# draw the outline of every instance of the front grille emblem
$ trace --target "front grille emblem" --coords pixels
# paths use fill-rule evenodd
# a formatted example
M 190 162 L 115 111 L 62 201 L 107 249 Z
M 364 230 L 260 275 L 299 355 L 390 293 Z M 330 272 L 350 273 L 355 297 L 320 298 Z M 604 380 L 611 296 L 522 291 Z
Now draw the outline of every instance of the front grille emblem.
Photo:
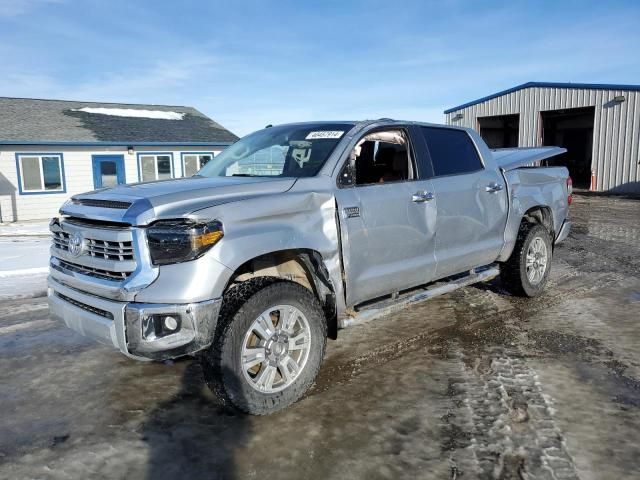
M 71 255 L 75 257 L 79 257 L 84 252 L 85 246 L 85 242 L 82 236 L 76 233 L 70 236 L 68 243 L 68 250 Z

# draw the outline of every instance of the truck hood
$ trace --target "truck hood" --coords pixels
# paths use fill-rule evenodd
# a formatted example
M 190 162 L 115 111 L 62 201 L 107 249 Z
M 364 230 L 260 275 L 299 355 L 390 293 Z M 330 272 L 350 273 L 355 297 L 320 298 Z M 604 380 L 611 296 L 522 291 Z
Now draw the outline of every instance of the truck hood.
M 201 209 L 253 197 L 282 193 L 290 189 L 295 182 L 295 178 L 243 177 L 195 177 L 125 185 L 75 195 L 61 207 L 60 214 L 98 220 L 127 223 L 131 225 L 144 225 L 161 218 L 178 218 L 186 216 Z

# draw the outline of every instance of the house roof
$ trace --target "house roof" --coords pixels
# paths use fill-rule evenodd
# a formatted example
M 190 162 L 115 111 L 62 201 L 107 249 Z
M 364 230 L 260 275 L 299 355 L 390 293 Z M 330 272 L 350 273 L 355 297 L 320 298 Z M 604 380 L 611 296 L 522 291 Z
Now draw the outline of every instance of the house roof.
M 524 89 L 537 87 L 544 88 L 566 88 L 579 89 L 602 90 L 640 91 L 640 85 L 606 84 L 567 83 L 549 82 L 529 82 L 486 96 L 446 110 L 443 112 L 446 114 L 459 110 L 511 93 Z
M 86 143 L 119 144 L 225 144 L 235 141 L 238 137 L 193 107 L 179 106 L 108 103 L 0 97 L 0 144 L 62 144 Z

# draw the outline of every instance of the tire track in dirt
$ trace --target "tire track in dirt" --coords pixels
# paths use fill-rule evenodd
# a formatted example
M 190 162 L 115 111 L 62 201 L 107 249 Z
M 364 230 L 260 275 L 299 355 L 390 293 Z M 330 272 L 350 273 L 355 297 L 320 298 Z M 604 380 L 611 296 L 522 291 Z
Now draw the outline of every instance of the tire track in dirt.
M 432 354 L 446 354 L 450 340 L 462 339 L 462 344 L 468 349 L 484 348 L 488 345 L 512 344 L 522 332 L 518 323 L 522 317 L 535 315 L 570 298 L 596 290 L 606 285 L 616 284 L 619 280 L 618 274 L 604 275 L 587 285 L 575 282 L 565 282 L 565 287 L 552 296 L 539 297 L 539 301 L 533 302 L 527 299 L 505 296 L 498 281 L 467 287 L 451 294 L 452 300 L 456 302 L 456 320 L 455 324 L 428 331 L 428 324 L 425 318 L 425 330 L 419 333 L 394 342 L 389 342 L 362 355 L 346 359 L 341 357 L 338 361 L 326 360 L 321 370 L 311 395 L 325 391 L 333 385 L 350 381 L 368 368 L 380 365 L 400 357 L 406 353 L 419 349 L 426 349 Z M 572 267 L 566 265 L 549 287 L 551 290 L 559 281 L 577 277 Z M 366 335 L 367 324 L 349 328 L 349 334 L 360 333 Z M 401 312 L 393 314 L 393 320 L 385 316 L 375 322 L 393 321 L 401 324 Z M 421 308 L 421 304 L 409 307 L 411 310 Z
M 459 357 L 461 367 L 460 376 L 450 379 L 449 393 L 454 406 L 451 414 L 445 419 L 450 426 L 444 428 L 449 432 L 461 432 L 470 438 L 470 445 L 476 464 L 473 469 L 478 477 L 484 479 L 528 479 L 575 480 L 579 478 L 572 458 L 565 446 L 563 434 L 553 420 L 552 400 L 543 391 L 535 371 L 527 365 L 519 351 L 500 348 L 494 349 L 481 358 L 471 359 L 456 346 L 454 356 Z M 465 467 L 457 463 L 458 452 L 452 451 L 451 456 L 456 472 L 464 473 Z M 458 424 L 449 421 L 458 418 L 465 419 Z
M 563 434 L 553 419 L 553 399 L 545 394 L 535 370 L 528 365 L 524 354 L 517 345 L 529 345 L 528 334 L 519 321 L 533 316 L 555 305 L 619 281 L 619 276 L 613 272 L 600 274 L 586 285 L 572 266 L 562 262 L 549 287 L 555 294 L 542 296 L 535 302 L 503 296 L 498 283 L 466 288 L 454 294 L 456 322 L 452 325 L 414 335 L 396 342 L 391 342 L 354 358 L 326 364 L 311 395 L 324 391 L 334 385 L 348 382 L 367 370 L 398 358 L 409 352 L 424 349 L 426 354 L 448 358 L 452 365 L 445 374 L 451 375 L 447 394 L 452 407 L 442 418 L 443 448 L 450 456 L 451 478 L 462 478 L 466 472 L 479 478 L 518 479 L 539 478 L 557 480 L 579 479 L 574 462 L 566 447 Z

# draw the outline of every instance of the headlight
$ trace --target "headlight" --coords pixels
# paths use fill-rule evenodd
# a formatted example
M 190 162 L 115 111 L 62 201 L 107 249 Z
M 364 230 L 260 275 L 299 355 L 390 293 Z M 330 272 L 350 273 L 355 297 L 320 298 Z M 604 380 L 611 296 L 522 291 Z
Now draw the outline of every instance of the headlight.
M 167 221 L 158 221 L 147 228 L 147 240 L 153 265 L 162 265 L 183 262 L 195 259 L 201 256 L 223 237 L 222 224 L 218 221 L 203 223 L 190 222 L 186 220 L 171 220 Z

